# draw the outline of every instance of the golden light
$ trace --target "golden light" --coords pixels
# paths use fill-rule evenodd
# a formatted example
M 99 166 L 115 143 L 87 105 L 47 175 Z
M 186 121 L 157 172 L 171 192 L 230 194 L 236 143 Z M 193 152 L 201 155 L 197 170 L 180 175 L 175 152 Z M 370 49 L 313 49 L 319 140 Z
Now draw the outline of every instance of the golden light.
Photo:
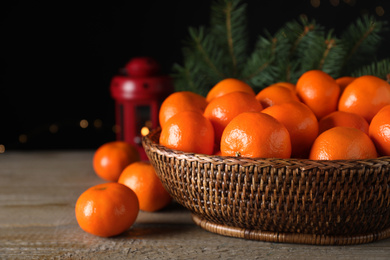
M 93 123 L 94 127 L 97 128 L 101 128 L 103 123 L 102 124 L 102 120 L 100 119 L 95 119 Z
M 113 125 L 112 130 L 114 133 L 119 133 L 120 131 L 120 126 L 118 125 Z
M 2 144 L 0 144 L 0 153 L 4 153 L 5 151 L 5 146 Z
M 312 0 L 310 1 L 311 5 L 315 8 L 318 8 L 320 5 L 320 0 Z
M 356 4 L 356 0 L 345 0 L 343 1 L 351 6 L 354 6 Z
M 28 138 L 27 139 L 27 135 L 26 134 L 22 134 L 20 135 L 19 136 L 19 142 L 22 143 L 26 143 Z
M 82 119 L 80 122 L 80 127 L 83 128 L 87 128 L 89 124 L 87 120 L 86 119 Z
M 339 0 L 330 0 L 331 5 L 334 5 L 332 6 L 337 7 L 339 4 L 340 3 Z
M 148 135 L 149 133 L 150 132 L 148 127 L 144 126 L 145 127 L 142 127 L 141 131 L 141 135 L 144 136 Z
M 379 16 L 383 16 L 385 12 L 383 7 L 381 6 L 377 6 L 375 10 L 377 15 Z
M 145 122 L 145 126 L 149 128 L 152 128 L 153 124 L 152 121 L 149 120 Z
M 55 134 L 53 133 L 57 133 L 59 129 L 58 125 L 54 124 L 53 124 L 49 126 L 49 132 Z

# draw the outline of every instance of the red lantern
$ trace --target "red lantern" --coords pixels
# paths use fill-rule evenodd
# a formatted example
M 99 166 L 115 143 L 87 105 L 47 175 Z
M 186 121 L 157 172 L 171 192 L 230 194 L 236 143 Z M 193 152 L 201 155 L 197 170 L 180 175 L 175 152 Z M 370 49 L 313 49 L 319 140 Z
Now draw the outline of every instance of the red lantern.
M 154 59 L 147 57 L 138 57 L 130 60 L 130 62 L 126 65 L 124 74 L 113 77 L 110 88 L 111 95 L 115 100 L 115 109 L 117 132 L 117 140 L 123 140 L 136 146 L 141 154 L 141 159 L 148 160 L 143 148 L 141 142 L 142 136 L 147 135 L 150 129 L 155 128 L 159 125 L 159 109 L 161 104 L 166 97 L 174 91 L 173 83 L 170 77 L 165 75 L 160 75 L 160 66 Z

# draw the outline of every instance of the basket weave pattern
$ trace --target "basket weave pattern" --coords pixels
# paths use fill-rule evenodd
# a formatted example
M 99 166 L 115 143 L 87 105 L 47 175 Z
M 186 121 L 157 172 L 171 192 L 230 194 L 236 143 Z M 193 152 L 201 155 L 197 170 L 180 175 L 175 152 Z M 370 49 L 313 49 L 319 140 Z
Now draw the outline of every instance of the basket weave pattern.
M 390 236 L 390 156 L 367 160 L 318 161 L 299 159 L 256 159 L 200 155 L 171 150 L 157 144 L 160 132 L 158 129 L 143 139 L 144 148 L 164 185 L 175 200 L 192 212 L 194 221 L 202 227 L 214 232 L 229 235 L 224 228 L 231 228 L 231 235 L 254 239 L 265 240 L 247 233 L 260 232 L 267 234 L 289 234 L 331 237 L 362 237 L 351 244 L 381 239 Z M 244 235 L 233 235 L 237 231 L 242 231 Z

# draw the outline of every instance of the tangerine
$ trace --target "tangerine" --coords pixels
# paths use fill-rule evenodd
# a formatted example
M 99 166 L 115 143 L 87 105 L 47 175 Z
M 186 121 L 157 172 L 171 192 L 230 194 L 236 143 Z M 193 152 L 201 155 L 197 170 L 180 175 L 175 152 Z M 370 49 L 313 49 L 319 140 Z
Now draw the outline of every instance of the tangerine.
M 186 111 L 176 114 L 167 121 L 162 129 L 159 140 L 161 145 L 171 149 L 194 153 L 206 154 L 210 155 L 213 154 L 214 148 L 214 128 L 210 121 L 200 113 L 192 111 Z
M 274 83 L 268 86 L 268 87 L 272 87 L 276 85 L 282 86 L 288 88 L 293 91 L 295 92 L 296 91 L 296 87 L 295 84 L 288 82 L 276 82 L 278 83 Z
M 360 115 L 367 120 L 368 124 L 376 113 L 383 107 L 390 104 L 390 84 L 384 80 L 375 76 L 365 75 L 357 78 L 351 83 L 348 85 L 342 94 L 339 101 L 338 108 L 341 111 L 352 112 Z
M 369 126 L 369 136 L 373 141 L 378 151 L 381 156 L 390 156 L 390 105 L 388 105 L 379 110 L 378 112 L 373 118 Z
M 356 77 L 346 76 L 342 76 L 344 77 L 340 77 L 336 79 L 335 79 L 337 84 L 339 85 L 340 89 L 340 93 L 342 93 L 345 89 L 352 81 L 356 79 Z
M 310 154 L 309 159 L 314 160 L 343 160 L 376 158 L 377 154 L 375 146 L 373 142 L 369 137 L 369 136 L 360 130 L 350 127 L 334 127 L 320 134 L 313 143 Z
M 259 112 L 244 112 L 232 119 L 223 132 L 221 143 L 221 156 L 228 156 L 255 157 L 270 158 L 274 157 L 281 158 L 289 158 L 291 155 L 291 142 L 289 133 L 285 126 L 273 117 L 267 114 Z
M 168 205 L 172 200 L 170 194 L 166 191 L 156 173 L 154 168 L 149 161 L 140 161 L 131 164 L 123 170 L 122 174 L 119 178 L 118 182 L 125 185 L 134 191 L 138 198 L 139 202 L 139 206 L 140 210 L 151 212 L 157 211 L 162 209 Z
M 199 113 L 203 113 L 208 103 L 204 97 L 196 93 L 188 91 L 178 91 L 180 92 L 175 92 L 171 94 L 165 99 L 161 105 L 159 112 L 159 122 L 161 127 L 163 127 L 166 121 L 174 115 L 179 112 L 186 111 L 195 111 Z
M 95 151 L 93 158 L 93 167 L 96 174 L 103 179 L 109 181 L 116 182 L 124 168 L 133 162 L 140 160 L 140 155 L 137 149 L 132 145 L 123 141 L 114 141 L 103 144 Z
M 219 97 L 232 92 L 236 92 L 238 91 L 247 93 L 252 95 L 255 96 L 255 93 L 251 86 L 241 80 L 233 78 L 227 78 L 220 81 L 215 85 L 211 88 L 206 97 L 207 102 L 211 102 L 212 99 Z
M 244 92 L 232 92 L 219 97 L 215 98 L 209 103 L 204 112 L 204 116 L 211 122 L 214 128 L 215 134 L 215 142 L 217 147 L 219 146 L 222 133 L 227 124 L 235 117 L 241 113 L 246 112 L 260 112 L 263 108 L 261 104 L 256 100 L 255 96 Z
M 291 157 L 298 158 L 307 158 L 309 155 L 311 146 L 316 138 L 318 134 L 319 128 L 318 121 L 316 117 L 309 107 L 303 103 L 294 101 L 295 102 L 290 102 L 272 106 L 265 109 L 261 112 L 270 115 L 274 117 L 286 127 L 290 135 L 292 148 Z
M 261 90 L 256 96 L 256 99 L 260 102 L 264 109 L 271 106 L 280 104 L 293 101 L 300 101 L 297 96 L 294 89 L 293 91 L 292 89 L 281 85 L 275 84 Z
M 81 194 L 77 200 L 75 207 L 75 213 L 78 224 L 85 231 L 96 236 L 109 237 L 118 235 L 129 229 L 135 222 L 139 212 L 139 205 L 137 196 L 132 190 L 124 185 L 114 182 L 99 184 L 88 189 Z
M 319 133 L 321 133 L 329 129 L 337 126 L 352 127 L 356 128 L 362 131 L 367 134 L 368 134 L 369 125 L 368 123 L 364 118 L 357 114 L 343 111 L 336 111 L 322 118 L 319 122 Z
M 296 89 L 298 97 L 300 98 L 302 102 L 309 106 L 309 107 L 314 113 L 319 120 L 324 116 L 332 112 L 337 110 L 337 106 L 340 93 L 340 87 L 332 77 L 328 74 L 322 71 L 318 70 L 310 70 L 301 75 L 296 85 Z

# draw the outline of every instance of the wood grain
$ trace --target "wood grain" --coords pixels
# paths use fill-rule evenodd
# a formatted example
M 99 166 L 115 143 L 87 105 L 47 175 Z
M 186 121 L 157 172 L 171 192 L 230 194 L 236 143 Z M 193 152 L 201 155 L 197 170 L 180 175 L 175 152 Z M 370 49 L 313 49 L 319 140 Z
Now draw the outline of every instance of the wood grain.
M 88 187 L 104 182 L 94 174 L 92 167 L 93 151 L 16 152 L 12 151 L 0 155 L 0 259 L 165 259 L 264 259 L 288 258 L 293 259 L 390 259 L 390 238 L 376 242 L 352 246 L 319 246 L 263 242 L 222 236 L 204 230 L 194 224 L 188 211 L 176 203 L 172 203 L 168 208 L 156 213 L 141 212 L 132 228 L 123 234 L 113 238 L 100 238 L 86 233 L 78 227 L 74 214 L 74 206 L 78 196 Z

